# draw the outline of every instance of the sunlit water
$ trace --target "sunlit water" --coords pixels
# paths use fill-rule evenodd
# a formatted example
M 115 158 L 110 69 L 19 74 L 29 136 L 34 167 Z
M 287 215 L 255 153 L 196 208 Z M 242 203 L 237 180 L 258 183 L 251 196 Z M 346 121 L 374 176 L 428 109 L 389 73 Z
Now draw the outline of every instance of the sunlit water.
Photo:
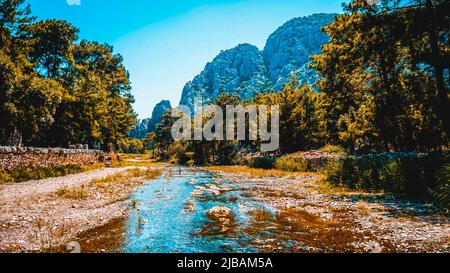
M 257 250 L 250 244 L 253 239 L 240 231 L 249 220 L 249 211 L 259 206 L 244 196 L 240 191 L 231 184 L 225 181 L 216 179 L 209 173 L 195 169 L 179 168 L 170 168 L 163 177 L 157 180 L 147 182 L 130 197 L 136 205 L 126 223 L 126 234 L 122 248 L 122 252 L 137 253 L 147 252 L 158 253 L 175 253 L 180 252 L 184 253 L 223 252 L 251 252 Z M 234 218 L 234 224 L 224 232 L 218 224 L 210 220 L 207 215 L 209 210 L 216 206 L 225 206 L 233 210 Z M 209 192 L 203 192 L 203 196 L 194 197 L 192 194 L 197 186 L 207 187 L 207 184 L 221 184 L 225 183 L 233 189 L 217 196 Z M 188 202 L 195 202 L 194 210 L 185 209 Z
M 283 192 L 283 187 L 264 188 L 264 181 L 258 185 L 251 181 L 237 180 L 232 183 L 210 173 L 198 169 L 173 167 L 165 170 L 164 175 L 159 179 L 146 182 L 133 193 L 128 201 L 130 212 L 127 219 L 119 219 L 80 236 L 80 243 L 84 252 L 168 253 L 207 253 L 293 252 L 370 252 L 376 247 L 376 251 L 395 252 L 399 249 L 388 240 L 379 240 L 379 234 L 359 226 L 355 218 L 357 211 L 351 202 L 341 203 L 344 207 L 332 206 L 333 218 L 321 217 L 301 205 L 293 205 L 298 198 L 305 198 L 287 191 Z M 225 217 L 218 221 L 214 221 L 207 216 L 212 207 L 223 206 L 232 210 L 233 218 Z M 268 178 L 267 183 L 275 183 Z M 322 209 L 319 204 L 314 209 Z M 279 202 L 273 202 L 273 196 Z M 221 189 L 219 194 L 216 189 Z

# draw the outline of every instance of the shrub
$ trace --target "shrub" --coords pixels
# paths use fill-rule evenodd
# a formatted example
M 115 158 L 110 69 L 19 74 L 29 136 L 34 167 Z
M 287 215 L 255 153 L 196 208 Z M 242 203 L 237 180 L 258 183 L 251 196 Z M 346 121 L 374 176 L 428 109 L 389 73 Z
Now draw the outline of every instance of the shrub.
M 56 177 L 65 176 L 69 174 L 73 174 L 78 173 L 83 171 L 83 167 L 76 165 L 70 164 L 70 165 L 51 167 L 42 167 L 31 169 L 25 169 L 13 172 L 11 175 L 15 182 L 20 182 L 32 180 L 37 180 L 44 179 L 50 177 Z
M 14 171 L 10 173 L 5 172 L 0 170 L 0 183 L 17 183 L 32 180 L 39 180 L 51 177 L 57 177 L 64 176 L 97 169 L 104 167 L 104 163 L 100 163 L 96 164 L 83 166 L 72 164 L 60 166 L 50 167 L 39 167 L 31 169 L 30 168 Z
M 436 177 L 438 184 L 434 189 L 430 189 L 429 192 L 433 198 L 436 203 L 447 210 L 448 212 L 450 209 L 450 164 L 446 162 L 446 164 L 442 166 L 440 170 L 437 172 Z
M 136 139 L 123 139 L 119 141 L 118 146 L 118 152 L 129 154 L 143 154 L 145 151 L 145 147 L 143 141 L 144 140 Z
M 419 155 L 415 153 L 386 153 L 356 157 L 349 157 L 339 160 L 329 162 L 323 171 L 327 179 L 327 181 L 336 186 L 345 186 L 353 189 L 372 190 L 383 190 L 394 194 L 400 196 L 427 201 L 440 201 L 440 204 L 448 204 L 449 192 L 448 187 L 450 172 L 448 165 L 448 157 L 444 153 L 435 152 L 425 155 Z
M 267 169 L 273 169 L 275 166 L 275 158 L 273 157 L 257 157 L 249 160 L 247 165 L 252 168 Z
M 9 174 L 1 170 L 0 171 L 0 184 L 12 183 L 14 182 L 14 178 Z
M 324 152 L 340 154 L 341 155 L 346 155 L 348 154 L 346 150 L 343 148 L 339 146 L 333 145 L 327 145 L 320 149 L 320 151 Z
M 66 185 L 66 187 L 62 187 L 58 189 L 55 193 L 58 196 L 63 198 L 74 199 L 79 200 L 88 198 L 90 195 L 89 191 L 84 188 L 73 188 L 69 189 Z
M 308 162 L 303 159 L 299 158 L 295 158 L 287 156 L 286 156 L 276 159 L 275 166 L 276 170 L 280 170 L 292 172 L 303 172 L 308 171 Z

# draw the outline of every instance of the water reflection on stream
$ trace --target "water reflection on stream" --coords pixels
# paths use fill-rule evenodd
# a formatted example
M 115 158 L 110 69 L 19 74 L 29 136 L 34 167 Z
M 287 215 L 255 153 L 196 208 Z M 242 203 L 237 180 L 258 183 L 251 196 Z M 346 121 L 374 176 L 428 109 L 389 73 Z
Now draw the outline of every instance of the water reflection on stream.
M 244 195 L 233 185 L 206 172 L 197 169 L 179 168 L 169 168 L 164 176 L 158 180 L 146 182 L 131 196 L 131 203 L 135 204 L 126 223 L 126 232 L 121 251 L 131 253 L 151 252 L 156 253 L 175 253 L 180 252 L 184 253 L 221 252 L 250 252 L 258 250 L 250 244 L 253 239 L 241 232 L 251 216 L 250 212 L 259 206 Z M 231 209 L 234 215 L 233 221 L 225 226 L 210 220 L 207 215 L 209 210 L 217 206 L 225 206 Z
M 385 211 L 378 206 L 369 213 L 367 206 L 362 206 L 357 202 L 342 201 L 317 194 L 309 195 L 311 190 L 307 188 L 308 177 L 303 177 L 302 187 L 297 187 L 288 180 L 279 179 L 278 182 L 255 179 L 251 181 L 243 180 L 236 180 L 232 183 L 203 170 L 191 168 L 173 168 L 166 168 L 163 176 L 159 179 L 147 182 L 137 189 L 127 202 L 130 208 L 127 219 L 117 220 L 80 236 L 79 240 L 83 252 L 169 253 L 219 253 L 284 252 L 417 252 L 417 246 L 404 242 L 403 246 L 390 239 L 380 238 L 393 229 L 390 224 L 394 222 L 401 227 L 411 227 L 414 222 L 401 220 L 391 215 L 383 215 Z M 207 214 L 212 208 L 221 206 L 231 209 L 233 217 L 213 222 Z M 379 219 L 390 225 L 380 231 L 372 228 L 372 220 L 381 223 Z M 417 232 L 410 234 L 400 233 L 406 239 L 416 236 Z M 377 218 L 373 219 L 372 215 L 378 211 Z M 405 212 L 401 209 L 396 212 Z

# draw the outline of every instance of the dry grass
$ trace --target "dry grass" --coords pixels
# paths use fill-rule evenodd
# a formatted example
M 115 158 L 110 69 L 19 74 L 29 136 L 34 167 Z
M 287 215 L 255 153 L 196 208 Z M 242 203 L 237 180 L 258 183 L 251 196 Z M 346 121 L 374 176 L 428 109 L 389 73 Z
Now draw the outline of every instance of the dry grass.
M 104 163 L 98 163 L 91 165 L 81 166 L 82 171 L 85 172 L 94 170 L 101 169 L 105 167 Z
M 345 156 L 349 153 L 345 150 L 345 149 L 339 146 L 331 145 L 327 145 L 322 148 L 319 150 L 323 152 L 334 153 Z
M 351 189 L 347 187 L 334 185 L 330 183 L 323 177 L 323 178 L 318 180 L 317 183 L 319 192 L 323 194 L 336 195 L 343 195 L 362 194 L 367 194 L 367 191 L 354 189 Z M 383 194 L 383 192 L 377 192 L 377 194 Z
M 87 187 L 76 188 L 72 188 L 64 187 L 58 189 L 53 195 L 64 198 L 72 199 L 76 199 L 80 200 L 89 198 L 92 194 L 98 190 L 104 193 L 110 194 L 114 194 L 126 187 L 133 184 L 129 182 L 135 182 L 138 180 L 150 180 L 155 179 L 162 175 L 162 170 L 154 170 L 146 168 L 133 168 L 118 174 L 107 176 L 103 178 L 93 180 Z
M 120 158 L 122 158 L 124 160 L 151 160 L 149 161 L 153 160 L 152 155 L 151 153 L 147 153 L 143 154 L 119 154 Z
M 217 171 L 228 172 L 241 175 L 255 177 L 294 177 L 304 175 L 319 175 L 318 173 L 306 172 L 292 172 L 280 170 L 272 169 L 269 170 L 263 169 L 250 168 L 245 166 L 213 166 L 204 168 L 210 171 Z
M 69 199 L 73 199 L 78 200 L 87 199 L 92 194 L 87 189 L 83 187 L 79 188 L 70 188 L 70 189 L 66 186 L 67 187 L 62 187 L 58 189 L 55 193 L 56 196 Z
M 267 177 L 287 177 L 295 179 L 301 176 L 309 175 L 313 175 L 317 177 L 317 188 L 315 187 L 321 194 L 340 195 L 361 194 L 365 191 L 352 189 L 342 186 L 335 186 L 326 181 L 325 176 L 319 173 L 311 172 L 292 172 L 280 170 L 272 169 L 269 170 L 263 169 L 250 168 L 245 166 L 212 166 L 204 168 L 211 171 L 227 172 L 243 176 L 260 178 Z M 286 195 L 279 192 L 272 192 L 270 197 L 281 197 Z M 300 198 L 302 197 L 298 195 L 299 196 L 290 196 L 288 197 Z
M 124 160 L 116 163 L 111 166 L 115 168 L 126 167 L 130 167 L 128 166 L 137 167 L 146 167 L 150 168 L 159 167 L 164 167 L 168 165 L 169 164 L 154 161 L 150 160 L 145 160 L 131 159 L 127 159 L 129 160 Z
M 162 170 L 155 170 L 147 168 L 133 168 L 118 174 L 112 175 L 102 178 L 93 180 L 90 184 L 97 186 L 103 184 L 109 184 L 120 183 L 130 179 L 136 178 L 149 179 L 147 180 L 155 179 L 162 175 Z

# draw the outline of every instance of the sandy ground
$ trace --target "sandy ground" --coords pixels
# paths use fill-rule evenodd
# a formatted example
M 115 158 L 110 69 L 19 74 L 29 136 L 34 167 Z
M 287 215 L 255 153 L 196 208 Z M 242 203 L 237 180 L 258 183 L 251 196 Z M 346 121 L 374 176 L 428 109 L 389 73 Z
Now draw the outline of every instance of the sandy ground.
M 261 209 L 253 212 L 252 223 L 247 233 L 259 233 L 261 239 L 257 243 L 269 252 L 426 252 L 450 252 L 450 218 L 433 206 L 395 198 L 382 194 L 375 194 L 355 192 L 334 192 L 324 191 L 318 182 L 319 176 L 312 174 L 274 178 L 264 177 L 259 178 L 228 172 L 216 172 L 218 179 L 225 179 L 237 185 L 244 193 L 248 197 L 261 203 Z M 276 213 L 269 213 L 266 208 L 274 208 Z M 286 245 L 286 241 L 293 244 Z
M 141 181 L 135 179 L 101 188 L 91 185 L 91 181 L 124 172 L 132 167 L 123 168 L 107 168 L 56 178 L 52 178 L 15 184 L 0 185 L 0 252 L 24 252 L 59 251 L 78 234 L 105 224 L 112 220 L 125 216 L 127 212 L 127 205 L 125 201 L 134 188 L 140 185 Z M 69 189 L 80 188 L 89 193 L 89 197 L 82 200 L 56 196 L 54 192 L 64 187 Z

